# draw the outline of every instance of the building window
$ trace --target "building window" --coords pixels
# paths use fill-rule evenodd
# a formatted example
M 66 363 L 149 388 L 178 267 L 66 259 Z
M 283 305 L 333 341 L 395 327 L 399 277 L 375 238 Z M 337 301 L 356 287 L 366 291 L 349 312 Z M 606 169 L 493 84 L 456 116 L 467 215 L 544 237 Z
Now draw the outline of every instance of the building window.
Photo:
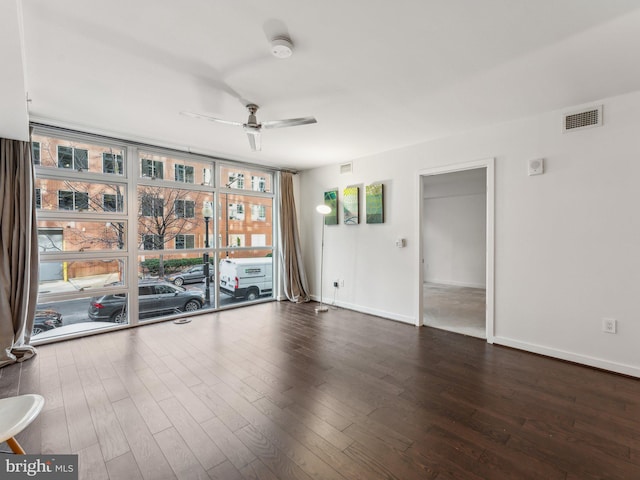
M 175 171 L 174 178 L 175 176 L 175 181 L 179 182 L 188 183 L 194 183 L 194 167 L 185 165 L 175 165 Z
M 188 200 L 176 200 L 174 205 L 176 217 L 181 218 L 195 218 L 195 202 Z
M 146 234 L 142 236 L 143 238 L 143 250 L 164 250 L 164 243 L 161 236 L 156 234 Z
M 252 205 L 251 208 L 251 212 L 252 220 L 255 221 L 265 221 L 266 219 L 266 209 L 265 205 Z
M 209 168 L 204 168 L 203 171 L 203 185 L 212 185 L 212 176 L 211 169 Z
M 229 204 L 228 206 L 228 210 L 229 214 L 228 216 L 230 220 L 244 220 L 244 206 L 241 204 Z
M 122 195 L 116 194 L 103 194 L 103 210 L 106 212 L 123 212 L 123 202 Z
M 88 150 L 65 146 L 57 146 L 57 152 L 58 168 L 72 169 L 80 171 L 81 170 L 88 170 Z
M 251 246 L 258 247 L 266 246 L 266 235 L 264 234 L 252 234 L 251 237 Z
M 41 188 L 36 188 L 35 191 L 35 205 L 36 209 L 41 209 L 42 205 L 42 201 Z
M 229 188 L 244 189 L 244 174 L 240 173 L 230 173 L 228 179 L 229 177 L 229 180 L 226 186 Z
M 32 142 L 32 160 L 34 165 L 41 165 L 41 153 L 40 142 Z
M 178 234 L 175 238 L 175 249 L 193 249 L 195 246 L 195 236 L 191 234 Z
M 266 190 L 266 177 L 252 176 L 252 190 L 261 192 L 265 192 Z
M 103 173 L 119 174 L 123 174 L 123 162 L 122 155 L 118 154 L 108 153 L 104 152 L 102 155 L 103 169 Z
M 142 216 L 147 217 L 162 217 L 164 214 L 164 199 L 160 198 L 150 195 L 143 195 L 141 199 L 141 212 Z
M 142 177 L 148 177 L 154 179 L 163 179 L 163 162 L 149 159 L 142 159 Z
M 244 247 L 245 245 L 245 235 L 243 234 L 232 234 L 230 235 L 229 236 L 229 246 Z
M 61 210 L 88 210 L 89 206 L 89 197 L 87 192 L 82 192 L 66 191 L 60 190 L 58 193 L 58 208 Z

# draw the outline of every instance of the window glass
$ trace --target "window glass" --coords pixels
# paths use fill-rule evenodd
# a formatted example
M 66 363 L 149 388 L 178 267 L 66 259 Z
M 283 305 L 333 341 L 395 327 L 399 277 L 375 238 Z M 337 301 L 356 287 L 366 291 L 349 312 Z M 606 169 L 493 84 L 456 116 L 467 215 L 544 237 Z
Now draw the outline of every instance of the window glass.
M 149 179 L 169 181 L 186 184 L 190 184 L 204 186 L 213 186 L 213 180 L 212 176 L 213 166 L 213 162 L 188 159 L 184 159 L 148 152 L 142 152 L 140 155 L 140 174 L 142 178 Z
M 124 185 L 93 182 L 87 182 L 69 181 L 56 179 L 36 178 L 36 188 L 40 191 L 39 208 L 45 211 L 58 210 L 93 212 L 124 212 L 126 207 L 126 201 Z
M 263 298 L 270 298 L 273 294 L 273 259 L 269 250 L 246 250 L 241 252 L 231 253 L 226 257 L 222 258 L 219 263 L 219 278 L 220 302 L 221 306 L 253 301 Z
M 32 160 L 34 165 L 40 165 L 40 142 L 35 141 L 31 143 L 32 147 Z
M 221 180 L 220 181 L 220 187 L 238 190 L 249 190 L 257 192 L 272 192 L 272 187 L 273 175 L 269 172 L 262 171 L 255 169 L 247 169 L 237 166 L 222 165 L 220 169 Z
M 213 308 L 215 303 L 216 271 L 214 257 L 208 254 L 180 253 L 169 253 L 160 255 L 156 252 L 151 254 L 138 255 L 138 274 L 141 286 L 147 286 L 155 289 L 155 293 L 170 293 L 164 305 L 157 305 L 163 301 L 156 297 L 152 302 L 146 303 L 140 300 L 140 312 L 141 318 L 154 318 L 204 309 Z M 208 277 L 205 272 L 208 261 Z
M 102 152 L 103 164 L 103 173 L 118 174 L 123 175 L 123 160 L 121 154 Z
M 125 223 L 116 221 L 109 222 L 46 220 L 38 220 L 38 237 L 39 251 L 52 253 L 59 252 L 79 252 L 91 250 L 122 250 L 126 244 L 126 234 Z
M 205 248 L 205 233 L 213 234 L 213 226 L 209 219 L 206 223 L 203 214 L 204 203 L 213 201 L 211 191 L 188 190 L 184 189 L 139 185 L 138 190 L 139 205 L 138 228 L 140 236 L 140 250 L 155 250 L 193 248 Z
M 128 298 L 125 293 L 103 294 L 97 295 L 84 295 L 74 299 L 57 300 L 52 298 L 39 298 L 36 308 L 31 340 L 35 342 L 63 336 L 72 333 L 109 329 L 128 322 L 126 314 L 126 309 Z M 41 292 L 55 293 L 55 282 L 41 287 Z
M 125 277 L 124 262 L 116 259 L 106 260 L 70 260 L 66 261 L 54 260 L 41 261 L 39 271 L 40 293 L 61 293 L 80 292 L 88 290 L 122 285 Z M 46 240 L 56 242 L 52 237 Z M 60 251 L 68 251 L 63 249 Z
M 273 234 L 272 213 L 272 198 L 223 192 L 219 195 L 221 200 L 220 209 L 220 219 L 218 223 L 218 233 L 219 246 L 224 247 L 252 246 L 271 246 Z M 252 244 L 252 238 L 260 239 L 260 245 Z M 255 238 L 254 235 L 261 235 Z
M 32 153 L 34 164 L 46 168 L 73 170 L 85 172 L 92 172 L 107 173 L 111 175 L 124 175 L 124 149 L 120 147 L 98 145 L 56 138 L 34 134 L 32 138 Z

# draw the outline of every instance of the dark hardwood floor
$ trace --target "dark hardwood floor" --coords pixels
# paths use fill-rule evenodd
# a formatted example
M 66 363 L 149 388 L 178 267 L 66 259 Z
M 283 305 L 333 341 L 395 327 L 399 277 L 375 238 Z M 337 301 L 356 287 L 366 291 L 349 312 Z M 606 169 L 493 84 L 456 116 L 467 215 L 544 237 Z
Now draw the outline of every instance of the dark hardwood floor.
M 195 317 L 191 323 L 179 325 L 169 322 L 38 347 L 39 354 L 34 360 L 0 369 L 0 396 L 40 392 L 47 402 L 39 418 L 17 438 L 29 453 L 79 453 L 80 479 L 145 479 L 204 478 L 227 480 L 324 479 L 440 479 L 640 479 L 640 384 L 638 380 L 488 344 L 483 340 L 428 328 L 418 328 L 338 308 L 316 316 L 313 304 L 272 303 Z

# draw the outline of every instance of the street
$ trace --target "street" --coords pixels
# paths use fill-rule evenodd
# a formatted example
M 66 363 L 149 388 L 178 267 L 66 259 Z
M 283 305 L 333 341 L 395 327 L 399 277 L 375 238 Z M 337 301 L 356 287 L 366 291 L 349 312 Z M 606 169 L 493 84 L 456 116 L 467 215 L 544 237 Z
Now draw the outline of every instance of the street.
M 37 305 L 37 310 L 51 309 L 63 314 L 63 320 L 62 325 L 68 325 L 85 322 L 91 322 L 88 316 L 90 298 L 81 298 L 81 299 L 53 302 L 44 302 Z M 227 305 L 238 302 L 242 300 L 236 300 L 229 296 L 221 293 L 220 296 L 220 306 Z M 199 284 L 185 285 L 184 288 L 190 290 L 198 290 L 203 291 L 206 289 L 204 282 Z M 213 301 L 215 294 L 215 285 L 210 285 L 210 297 Z

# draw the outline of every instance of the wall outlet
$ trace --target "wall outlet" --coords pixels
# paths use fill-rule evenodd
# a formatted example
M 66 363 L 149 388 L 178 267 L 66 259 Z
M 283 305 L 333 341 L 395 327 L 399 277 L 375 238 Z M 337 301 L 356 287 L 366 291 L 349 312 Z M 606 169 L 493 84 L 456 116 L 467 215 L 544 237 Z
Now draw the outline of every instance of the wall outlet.
M 617 333 L 617 322 L 615 319 L 609 318 L 602 318 L 602 331 L 606 333 L 610 333 L 614 334 Z
M 333 282 L 333 286 L 336 288 L 338 288 L 339 284 L 339 280 L 338 282 L 337 280 Z
M 342 278 L 340 281 L 340 287 L 344 287 L 344 281 Z

